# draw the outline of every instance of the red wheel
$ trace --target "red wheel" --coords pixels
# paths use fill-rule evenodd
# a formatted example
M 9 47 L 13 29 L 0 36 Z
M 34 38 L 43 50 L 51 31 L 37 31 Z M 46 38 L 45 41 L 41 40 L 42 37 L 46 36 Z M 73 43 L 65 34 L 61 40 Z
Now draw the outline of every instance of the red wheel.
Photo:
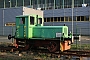
M 51 52 L 55 52 L 58 48 L 58 44 L 55 42 L 50 42 L 48 48 L 49 51 Z

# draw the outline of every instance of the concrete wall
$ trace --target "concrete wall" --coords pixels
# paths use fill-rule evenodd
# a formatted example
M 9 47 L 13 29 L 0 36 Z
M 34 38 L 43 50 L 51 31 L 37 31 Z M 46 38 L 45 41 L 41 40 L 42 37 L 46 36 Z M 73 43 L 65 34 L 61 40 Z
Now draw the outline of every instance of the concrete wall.
M 31 8 L 23 7 L 23 15 L 26 15 L 35 14 L 39 15 L 43 17 L 43 11 L 39 10 L 36 10 Z

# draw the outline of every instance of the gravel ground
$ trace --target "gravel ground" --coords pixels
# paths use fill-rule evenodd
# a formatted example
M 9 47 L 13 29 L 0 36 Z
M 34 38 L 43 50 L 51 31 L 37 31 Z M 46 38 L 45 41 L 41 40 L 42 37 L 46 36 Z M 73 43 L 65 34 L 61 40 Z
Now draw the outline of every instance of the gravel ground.
M 48 57 L 47 55 L 43 54 L 38 54 L 30 52 L 28 52 L 28 54 L 24 52 L 20 53 L 16 52 L 12 53 L 8 52 L 0 52 L 0 60 L 68 60 L 64 58 L 66 57 L 56 58 Z M 8 43 L 12 43 L 12 40 L 7 40 L 9 39 L 5 36 L 0 36 L 0 45 L 4 45 Z M 81 41 L 78 41 L 78 44 L 81 44 L 79 43 L 84 44 L 90 44 L 90 37 L 88 36 L 82 36 L 81 39 Z M 89 60 L 90 58 L 84 58 L 81 60 Z M 77 60 L 74 58 L 70 59 L 73 60 Z M 77 41 L 73 42 L 76 43 L 76 42 Z

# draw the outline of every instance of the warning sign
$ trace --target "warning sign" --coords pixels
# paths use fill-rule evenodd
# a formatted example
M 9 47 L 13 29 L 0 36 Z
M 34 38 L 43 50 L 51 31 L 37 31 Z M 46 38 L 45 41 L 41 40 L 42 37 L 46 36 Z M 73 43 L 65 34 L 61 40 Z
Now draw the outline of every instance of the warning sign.
M 13 22 L 8 22 L 10 23 L 6 23 L 5 26 L 13 26 L 17 25 Z

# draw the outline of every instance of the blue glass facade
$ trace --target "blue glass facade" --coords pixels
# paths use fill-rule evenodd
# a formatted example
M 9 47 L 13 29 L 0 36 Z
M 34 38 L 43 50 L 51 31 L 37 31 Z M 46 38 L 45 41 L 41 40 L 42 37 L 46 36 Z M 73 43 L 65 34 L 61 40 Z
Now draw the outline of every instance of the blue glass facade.
M 72 0 L 0 0 L 0 8 L 4 8 L 15 7 L 26 6 L 30 7 L 35 8 L 35 9 L 40 8 L 44 10 L 49 9 L 56 9 L 67 8 L 71 8 L 72 6 Z M 84 4 L 87 4 L 87 6 L 90 6 L 90 0 L 74 0 L 73 4 L 74 2 L 74 7 L 81 7 L 83 3 Z

